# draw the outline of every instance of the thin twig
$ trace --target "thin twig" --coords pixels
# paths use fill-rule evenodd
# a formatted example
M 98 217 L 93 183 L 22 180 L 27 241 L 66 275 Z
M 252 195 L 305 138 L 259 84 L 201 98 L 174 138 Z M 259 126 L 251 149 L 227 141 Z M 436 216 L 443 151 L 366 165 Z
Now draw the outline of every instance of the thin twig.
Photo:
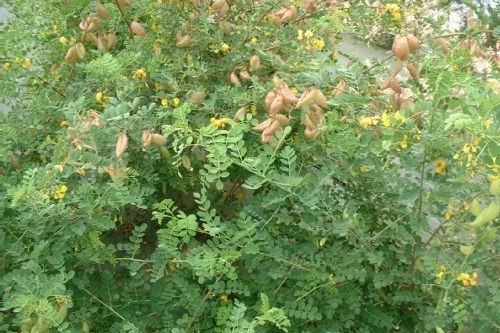
M 367 68 L 360 73 L 363 74 L 367 72 L 380 65 L 380 63 L 377 63 Z M 380 62 L 384 62 L 391 58 L 392 58 L 392 56 L 394 55 L 390 54 L 389 55 L 379 61 Z
M 114 0 L 114 2 L 118 8 L 122 18 L 124 22 L 125 22 L 129 29 L 130 34 L 133 40 L 134 40 L 134 34 L 131 27 L 130 23 L 127 20 L 125 16 L 125 14 L 122 9 L 120 5 L 119 4 L 118 0 Z
M 82 288 L 83 292 L 84 291 L 91 296 L 108 309 L 118 317 L 124 321 L 128 321 L 127 319 L 118 313 L 111 307 L 109 306 L 94 295 L 85 288 Z
M 63 97 L 65 97 L 64 93 L 63 93 L 54 87 L 50 85 L 50 82 L 49 82 L 43 78 L 37 75 L 37 74 L 22 66 L 21 67 L 27 72 L 28 72 L 44 83 L 50 86 L 52 90 L 53 90 L 58 94 Z

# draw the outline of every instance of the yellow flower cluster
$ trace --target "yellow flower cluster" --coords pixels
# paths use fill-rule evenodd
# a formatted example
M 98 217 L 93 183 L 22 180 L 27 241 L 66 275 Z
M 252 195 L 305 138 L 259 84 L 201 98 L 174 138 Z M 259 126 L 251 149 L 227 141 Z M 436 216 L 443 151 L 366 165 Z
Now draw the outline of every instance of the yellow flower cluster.
M 358 122 L 359 122 L 360 126 L 361 126 L 366 129 L 370 128 L 370 127 L 378 124 L 380 119 L 380 116 L 376 115 L 378 116 L 366 117 L 361 117 Z
M 219 50 L 224 53 L 228 52 L 230 48 L 230 46 L 224 42 L 221 42 L 220 48 Z
M 467 143 L 463 146 L 462 151 L 467 157 L 467 165 L 465 165 L 469 168 L 473 167 L 477 164 L 474 157 L 478 147 L 480 143 L 480 139 L 476 138 L 474 138 L 471 142 Z M 457 161 L 460 157 L 460 153 L 456 153 L 453 157 Z
M 218 119 L 217 119 L 214 117 L 213 116 L 210 120 L 210 124 L 218 128 L 225 127 L 225 126 L 227 123 L 227 118 L 225 117 Z
M 306 50 L 310 50 L 312 48 L 319 51 L 323 50 L 325 46 L 325 42 L 322 38 L 318 38 L 314 39 L 311 44 L 310 38 L 311 39 L 312 38 L 314 34 L 311 30 L 307 30 L 304 32 L 303 30 L 299 29 L 297 32 L 297 40 L 302 41 L 305 36 L 306 40 L 305 46 Z
M 463 285 L 464 286 L 474 286 L 478 285 L 477 279 L 478 275 L 477 273 L 470 274 L 464 273 L 460 273 L 457 278 L 457 280 L 461 282 Z
M 390 3 L 385 5 L 385 10 L 389 12 L 390 12 L 391 16 L 392 16 L 392 20 L 396 21 L 400 21 L 401 20 L 401 16 L 400 7 L 396 4 L 392 3 Z
M 64 198 L 65 195 L 68 189 L 66 185 L 62 185 L 55 191 L 54 198 L 56 199 L 60 199 Z
M 141 80 L 146 78 L 147 77 L 147 73 L 145 68 L 141 68 L 132 72 L 132 77 L 135 79 Z

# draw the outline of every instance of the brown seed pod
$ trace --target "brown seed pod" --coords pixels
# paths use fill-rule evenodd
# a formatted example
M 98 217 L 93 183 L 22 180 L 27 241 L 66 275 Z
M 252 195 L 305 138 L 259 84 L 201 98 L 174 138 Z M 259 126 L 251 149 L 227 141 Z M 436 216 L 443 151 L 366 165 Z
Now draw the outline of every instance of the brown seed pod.
M 310 107 L 309 117 L 315 128 L 321 123 L 322 123 L 324 118 L 322 112 L 321 108 L 318 105 L 314 104 Z
M 276 97 L 277 96 L 275 92 L 271 91 L 266 95 L 265 100 L 265 105 L 268 111 L 269 111 L 270 107 L 272 103 Z
M 161 135 L 156 133 L 152 133 L 151 136 L 151 143 L 156 145 L 159 146 L 164 146 L 167 142 L 167 140 Z
M 216 12 L 217 13 L 222 8 L 224 4 L 228 4 L 226 2 L 226 0 L 216 0 L 212 6 L 212 8 L 211 6 L 212 12 Z
M 349 87 L 348 86 L 347 82 L 342 79 L 340 81 L 334 89 L 332 93 L 333 97 L 337 97 L 341 95 L 347 91 Z
M 240 108 L 235 114 L 233 118 L 233 121 L 238 122 L 239 120 L 243 120 L 246 113 L 247 112 L 246 108 L 242 107 L 244 108 Z
M 115 163 L 106 167 L 105 169 L 112 180 L 115 181 L 125 176 L 126 176 L 127 171 L 125 167 L 116 163 Z
M 304 135 L 308 138 L 314 139 L 315 138 L 314 129 L 308 128 L 307 127 L 304 131 Z
M 272 116 L 274 116 L 282 109 L 283 105 L 283 98 L 282 96 L 278 94 L 270 106 L 269 110 L 269 114 Z
M 279 122 L 282 127 L 288 125 L 289 121 L 290 123 L 290 118 L 289 118 L 282 114 L 278 114 L 274 116 L 274 119 L 279 121 Z
M 226 21 L 222 20 L 220 21 L 219 22 L 219 28 L 224 34 L 229 35 L 232 33 L 232 29 L 231 24 Z
M 400 109 L 400 99 L 399 95 L 393 94 L 392 94 L 388 96 L 389 102 L 394 110 L 397 111 Z
M 205 93 L 202 91 L 198 91 L 190 90 L 186 93 L 186 97 L 189 101 L 191 103 L 195 105 L 197 105 L 203 102 L 205 98 Z
M 226 3 L 224 3 L 220 10 L 219 9 L 218 16 L 219 20 L 220 18 L 224 18 L 228 12 L 230 8 L 228 4 Z
M 236 72 L 232 72 L 230 75 L 230 81 L 233 85 L 238 86 L 242 85 L 241 84 L 241 83 L 238 78 L 236 74 L 234 73 Z
M 85 41 L 89 41 L 93 43 L 95 46 L 97 43 L 97 36 L 95 34 L 90 32 L 91 33 L 83 33 L 84 42 Z
M 102 52 L 104 53 L 108 51 L 108 42 L 107 37 L 104 33 L 100 33 L 97 37 L 96 44 L 97 48 Z
M 146 31 L 139 22 L 138 22 L 134 20 L 130 25 L 131 31 L 137 36 L 138 36 L 142 37 L 146 35 Z
M 253 127 L 254 130 L 259 132 L 263 131 L 268 127 L 271 125 L 274 120 L 272 118 L 268 118 L 268 119 L 260 123 Z
M 144 130 L 141 138 L 141 142 L 143 149 L 144 150 L 145 150 L 150 146 L 152 137 L 152 133 L 151 130 L 147 129 L 145 130 Z
M 119 158 L 123 155 L 127 148 L 128 144 L 128 137 L 126 133 L 122 131 L 119 134 L 117 141 L 115 151 L 117 159 L 118 158 Z
M 109 12 L 106 6 L 105 6 L 99 2 L 98 1 L 96 8 L 96 12 L 97 16 L 98 16 L 103 19 L 107 19 L 109 16 Z
M 84 44 L 78 43 L 74 45 L 73 45 L 68 51 L 65 58 L 65 62 L 69 64 L 72 64 L 82 59 L 85 55 L 85 49 L 83 45 Z
M 302 123 L 306 126 L 307 129 L 314 130 L 316 127 L 310 118 L 309 115 L 304 115 L 302 119 Z
M 297 102 L 298 100 L 298 98 L 294 95 L 286 84 L 284 85 L 283 85 L 279 92 L 280 94 L 286 102 L 286 103 L 291 104 L 293 104 Z
M 261 66 L 260 61 L 260 59 L 258 55 L 253 55 L 250 60 L 249 65 L 249 70 L 252 72 L 258 71 L 259 70 Z
M 281 123 L 277 120 L 273 120 L 273 121 L 270 126 L 267 127 L 264 131 L 262 135 L 265 136 L 273 136 L 281 127 Z
M 393 77 L 392 77 L 389 82 L 389 86 L 395 93 L 400 94 L 402 93 L 402 89 L 397 79 Z
M 306 107 L 310 105 L 315 102 L 315 94 L 316 92 L 313 88 L 312 90 L 306 91 L 302 94 L 297 103 L 296 107 L 299 108 Z
M 403 66 L 403 61 L 399 59 L 397 59 L 397 60 L 393 65 L 391 71 L 391 75 L 394 76 L 398 74 L 401 70 Z
M 448 55 L 450 52 L 450 50 L 446 41 L 442 38 L 436 38 L 435 40 L 438 45 L 443 53 L 446 55 Z
M 406 37 L 399 35 L 395 37 L 392 47 L 392 51 L 394 56 L 403 61 L 407 59 L 409 52 L 409 47 L 408 42 Z
M 185 47 L 189 45 L 191 41 L 191 37 L 188 35 L 183 36 L 179 34 L 176 37 L 176 46 L 179 47 Z
M 281 19 L 288 10 L 290 8 L 286 7 L 282 7 L 284 8 L 281 8 L 273 13 L 273 15 L 279 19 Z
M 315 0 L 307 0 L 306 3 L 305 10 L 307 14 L 309 14 L 313 13 L 316 9 L 316 7 Z
M 117 40 L 116 33 L 114 32 L 110 32 L 107 37 L 108 45 L 107 44 L 108 50 L 111 50 L 115 48 L 117 44 Z
M 125 11 L 126 10 L 130 7 L 131 4 L 131 0 L 117 0 L 117 3 L 120 9 Z
M 240 71 L 239 75 L 242 80 L 245 81 L 252 81 L 252 76 L 246 71 Z
M 326 97 L 319 89 L 315 88 L 313 88 L 315 92 L 314 93 L 314 103 L 315 103 L 321 107 L 323 108 L 326 107 L 328 102 Z
M 285 12 L 281 18 L 280 19 L 280 23 L 284 23 L 292 21 L 296 19 L 297 14 L 297 10 L 295 6 L 290 6 Z
M 406 37 L 409 48 L 409 52 L 413 52 L 414 51 L 420 47 L 420 42 L 418 38 L 412 34 L 410 34 L 406 36 Z
M 417 68 L 414 64 L 410 63 L 407 64 L 407 69 L 413 79 L 413 80 L 418 81 L 419 79 L 419 72 Z

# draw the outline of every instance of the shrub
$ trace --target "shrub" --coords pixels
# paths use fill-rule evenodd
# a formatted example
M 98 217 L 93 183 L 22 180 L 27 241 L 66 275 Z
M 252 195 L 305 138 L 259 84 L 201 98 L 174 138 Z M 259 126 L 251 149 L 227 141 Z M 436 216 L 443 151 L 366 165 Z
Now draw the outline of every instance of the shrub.
M 455 36 L 440 36 L 437 30 L 416 49 L 397 46 L 392 70 L 381 61 L 369 67 L 355 61 L 347 67 L 335 62 L 338 34 L 356 21 L 347 6 L 336 2 L 227 1 L 64 1 L 43 1 L 11 1 L 10 9 L 16 18 L 3 32 L 8 44 L 1 74 L 4 101 L 12 109 L 2 115 L 0 236 L 2 303 L 1 328 L 8 332 L 203 332 L 289 332 L 490 331 L 499 327 L 496 250 L 499 207 L 498 124 L 498 58 L 482 45 L 483 37 L 478 27 Z

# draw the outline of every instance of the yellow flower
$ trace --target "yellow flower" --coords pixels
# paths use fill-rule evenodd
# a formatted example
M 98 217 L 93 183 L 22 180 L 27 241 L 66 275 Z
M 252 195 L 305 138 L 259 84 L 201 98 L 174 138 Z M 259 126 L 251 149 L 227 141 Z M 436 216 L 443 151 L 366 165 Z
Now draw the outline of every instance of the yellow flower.
M 213 116 L 210 120 L 210 124 L 213 126 L 220 128 L 225 126 L 227 123 L 227 119 L 226 117 L 218 119 L 217 119 L 214 117 Z
M 178 106 L 180 102 L 180 99 L 176 97 L 176 98 L 173 99 L 173 102 L 174 106 Z
M 168 99 L 166 98 L 162 98 L 161 101 L 161 103 L 163 107 L 167 107 L 169 103 Z
M 68 41 L 64 36 L 61 36 L 59 39 L 59 41 L 60 43 L 65 45 L 66 43 L 67 45 Z
M 434 162 L 435 172 L 439 174 L 444 175 L 446 170 L 446 162 L 443 158 L 439 158 Z
M 250 42 L 253 44 L 256 44 L 257 42 L 257 38 L 253 37 Z
M 104 92 L 99 91 L 98 93 L 97 91 L 95 98 L 101 105 L 105 106 L 107 103 L 109 99 L 110 98 L 103 93 Z
M 439 272 L 436 275 L 437 278 L 440 279 L 443 277 L 446 272 L 446 270 L 447 270 L 445 265 L 441 265 L 440 268 Z
M 157 91 L 161 90 L 162 88 L 163 90 L 163 86 L 159 83 L 155 83 L 154 85 L 154 89 Z
M 393 117 L 398 121 L 402 123 L 406 120 L 399 112 L 398 110 L 394 115 Z
M 401 13 L 399 12 L 393 12 L 392 15 L 392 19 L 395 21 L 400 21 L 401 19 Z
M 68 127 L 69 125 L 67 120 L 62 120 L 60 123 L 60 127 Z
M 224 42 L 221 42 L 220 51 L 223 52 L 227 52 L 230 48 L 230 46 Z
M 220 296 L 219 299 L 224 302 L 227 302 L 229 300 L 227 295 L 224 294 Z
M 405 134 L 403 137 L 403 139 L 401 143 L 400 144 L 401 148 L 406 149 L 408 148 L 408 136 Z
M 363 166 L 360 167 L 360 172 L 365 173 L 369 171 L 368 167 L 367 167 L 363 165 Z
M 475 286 L 478 284 L 477 281 L 478 274 L 477 273 L 473 273 L 472 276 L 469 274 L 465 273 L 461 273 L 457 276 L 457 280 L 461 282 L 465 286 Z
M 71 38 L 70 43 L 71 46 L 75 45 L 77 43 L 77 39 L 73 38 Z
M 372 126 L 378 124 L 380 117 L 378 116 L 375 116 L 371 117 L 363 117 L 359 119 L 359 123 L 363 128 L 367 129 Z
M 384 113 L 383 113 L 381 118 L 383 126 L 386 127 L 390 127 L 392 126 L 389 115 L 384 111 Z
M 28 69 L 30 67 L 31 63 L 30 59 L 27 57 L 25 57 L 21 65 L 24 69 Z
M 56 199 L 60 199 L 64 198 L 65 195 L 68 189 L 66 185 L 61 185 L 56 191 L 54 197 Z
M 311 38 L 313 36 L 313 32 L 311 30 L 307 30 L 304 35 L 306 38 Z
M 151 24 L 151 30 L 153 31 L 157 31 L 159 29 L 159 25 L 155 22 Z
M 297 32 L 297 38 L 296 36 L 297 40 L 301 41 L 299 40 L 303 40 L 303 30 L 300 30 L 300 28 Z
M 313 42 L 313 47 L 317 50 L 322 50 L 325 46 L 325 41 L 324 43 L 323 39 L 315 39 Z
M 252 115 L 255 116 L 256 116 L 258 112 L 257 111 L 257 107 L 254 105 L 252 105 L 250 109 Z
M 147 76 L 146 70 L 145 68 L 141 68 L 132 72 L 132 74 L 133 78 L 138 79 L 145 79 Z
M 9 69 L 10 65 L 10 64 L 11 63 L 7 62 L 2 65 L 3 69 L 3 70 L 7 71 Z

